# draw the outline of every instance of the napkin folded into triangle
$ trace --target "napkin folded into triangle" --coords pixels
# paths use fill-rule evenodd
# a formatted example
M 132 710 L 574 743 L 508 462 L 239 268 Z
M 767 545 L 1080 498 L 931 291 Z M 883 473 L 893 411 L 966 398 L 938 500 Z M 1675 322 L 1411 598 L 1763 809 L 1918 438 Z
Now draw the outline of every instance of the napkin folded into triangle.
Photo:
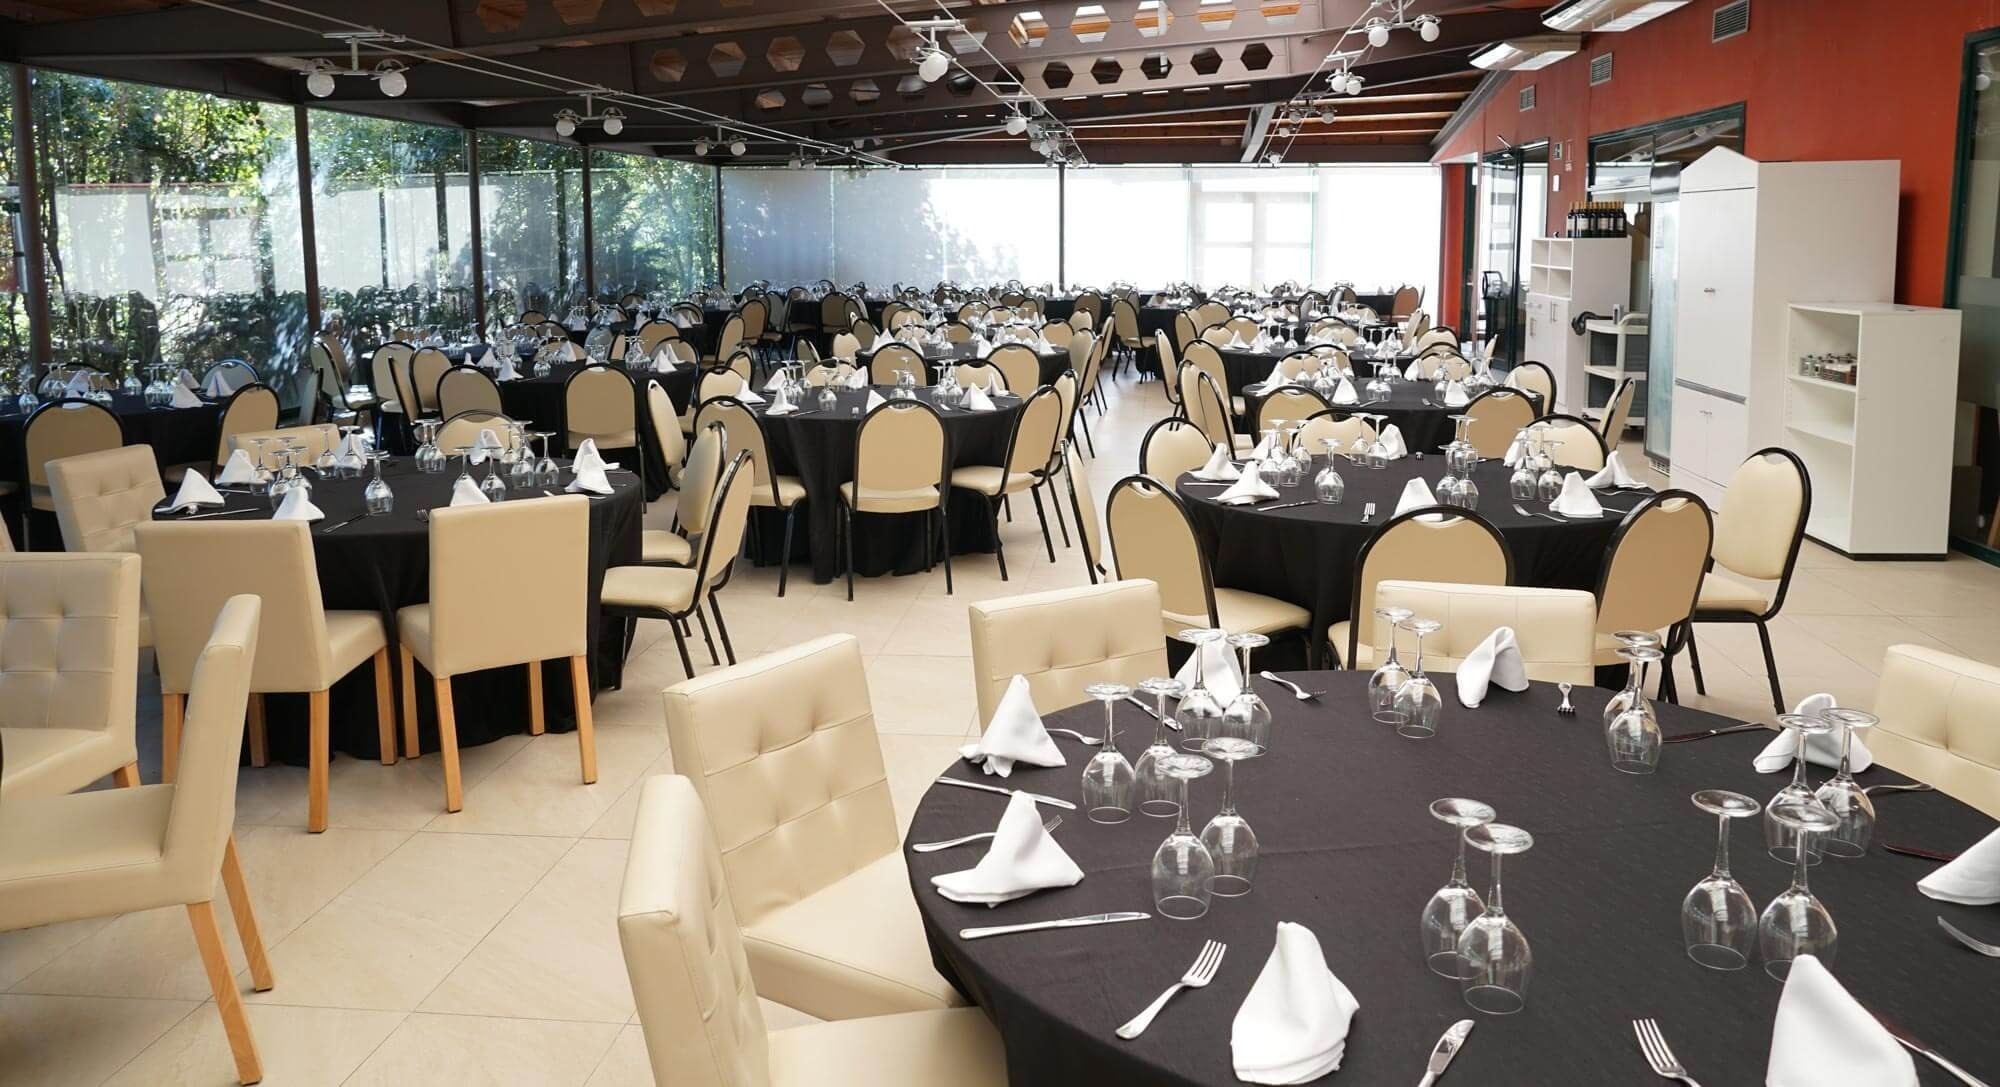
M 1913 1058 L 1876 1018 L 1856 1001 L 1814 955 L 1804 955 L 1793 960 L 1778 1003 L 1765 1082 L 1766 1087 L 1915 1087 L 1918 1082 Z
M 1518 433 L 1509 446 L 1503 458 L 1503 463 L 1508 467 L 1514 467 L 1528 452 L 1528 441 Z
M 201 388 L 189 369 L 181 368 L 176 377 L 176 383 L 191 393 L 198 393 Z
M 478 483 L 468 476 L 463 476 L 456 481 L 452 490 L 449 505 L 455 507 L 489 504 L 491 500 L 481 491 Z
M 515 357 L 510 354 L 502 358 L 496 376 L 496 381 L 505 382 L 519 380 L 522 376 L 518 370 Z
M 225 500 L 199 471 L 190 469 L 186 473 L 169 509 L 178 512 L 204 506 L 221 506 L 225 504 Z
M 1310 930 L 1293 922 L 1278 922 L 1273 949 L 1232 1022 L 1230 1044 L 1234 1071 L 1240 1081 L 1259 1084 L 1302 1084 L 1339 1069 L 1358 1001 L 1327 965 L 1321 944 Z
M 846 387 L 855 390 L 867 388 L 869 384 L 869 376 L 867 370 L 858 367 L 849 374 L 845 380 Z
M 1274 434 L 1266 433 L 1259 441 L 1252 451 L 1245 458 L 1250 461 L 1262 461 L 1271 455 L 1275 442 Z
M 579 463 L 573 465 L 574 479 L 564 488 L 568 493 L 587 492 L 599 495 L 610 495 L 614 489 L 608 480 L 606 468 L 602 462 L 587 465 Z
M 1621 461 L 1618 451 L 1613 450 L 1608 454 L 1605 466 L 1586 480 L 1586 484 L 1593 489 L 1634 487 L 1640 485 Z
M 1380 433 L 1379 437 L 1387 452 L 1388 459 L 1395 460 L 1405 456 L 1409 453 L 1404 438 L 1397 424 L 1388 424 Z
M 595 440 L 587 437 L 579 446 L 573 459 L 573 467 L 580 468 L 587 466 L 595 467 L 601 470 L 607 467 L 607 463 L 599 451 Z
M 496 352 L 492 347 L 488 347 L 481 355 L 476 364 L 479 369 L 493 370 L 498 364 Z
M 69 380 L 64 389 L 64 398 L 85 398 L 90 391 L 90 373 L 86 371 L 77 371 Z
M 672 351 L 663 341 L 656 349 L 653 356 L 653 368 L 655 372 L 672 372 L 678 368 L 679 363 Z
M 216 482 L 223 485 L 246 485 L 256 482 L 256 469 L 247 451 L 242 449 L 234 450 L 218 475 Z
M 1444 395 L 1443 402 L 1446 407 L 1462 407 L 1469 404 L 1469 397 L 1462 382 L 1455 380 L 1448 382 Z
M 986 773 L 1009 777 L 1016 763 L 1046 767 L 1065 766 L 1066 760 L 1049 735 L 1034 704 L 1026 677 L 1017 674 L 1010 682 L 980 739 L 959 749 L 963 757 L 980 765 Z
M 864 414 L 871 413 L 887 401 L 877 392 L 871 389 L 865 399 L 863 408 Z
M 473 466 L 483 464 L 485 460 L 503 447 L 495 431 L 491 428 L 481 428 L 473 447 L 469 451 L 469 461 Z
M 231 377 L 232 368 L 219 368 L 210 372 L 203 384 L 205 393 L 212 398 L 221 398 L 226 397 L 235 391 L 235 384 Z
M 1483 702 L 1492 684 L 1513 692 L 1525 691 L 1529 685 L 1515 632 L 1511 627 L 1503 625 L 1494 629 L 1461 663 L 1455 677 L 1459 701 L 1467 708 L 1476 708 Z
M 1798 731 L 1782 730 L 1753 760 L 1754 768 L 1761 773 L 1774 773 L 1791 770 L 1795 765 Z M 1839 729 L 1807 736 L 1806 760 L 1809 764 L 1836 769 L 1839 764 L 1840 742 Z M 1796 704 L 1792 713 L 1807 716 L 1817 716 L 1838 706 L 1834 696 L 1825 691 L 1807 697 Z M 1849 761 L 1851 773 L 1865 771 L 1873 765 L 1872 755 L 1860 735 L 1855 735 L 1850 744 Z
M 1605 510 L 1577 471 L 1569 471 L 1564 477 L 1562 490 L 1550 506 L 1552 511 L 1566 517 L 1579 519 L 1602 517 Z
M 1351 405 L 1359 402 L 1358 394 L 1351 380 L 1346 377 L 1342 377 L 1332 396 L 1331 402 L 1335 404 Z
M 1211 457 L 1204 465 L 1192 473 L 1196 478 L 1212 481 L 1232 481 L 1240 478 L 1240 473 L 1231 458 L 1230 451 L 1224 446 L 1219 444 L 1214 447 Z
M 1433 492 L 1425 480 L 1419 478 L 1408 480 L 1399 498 L 1393 516 L 1400 516 L 1411 510 L 1438 504 Z
M 1278 492 L 1262 479 L 1260 465 L 1254 460 L 1243 468 L 1238 479 L 1217 496 L 1217 501 L 1225 504 L 1244 505 L 1279 497 Z
M 1965 851 L 1955 860 L 1938 869 L 1919 882 L 1918 887 L 1922 893 L 1934 899 L 1970 905 L 2000 904 L 2000 830 L 1995 830 Z
M 1081 881 L 1085 874 L 1045 829 L 1034 799 L 1018 792 L 1010 797 L 985 856 L 972 868 L 933 876 L 931 880 L 941 895 L 956 902 L 996 906 L 1042 889 L 1072 886 Z
M 344 435 L 336 448 L 335 455 L 336 465 L 343 468 L 358 468 L 362 467 L 369 452 L 366 440 L 359 432 Z
M 781 370 L 773 373 L 762 389 L 767 392 L 775 392 L 783 387 L 786 382 L 786 374 Z
M 1420 362 L 1413 360 L 1405 370 L 1403 375 L 1406 380 L 1421 380 L 1422 376 L 1422 368 Z
M 1198 682 L 1213 694 L 1219 703 L 1226 706 L 1241 692 L 1245 684 L 1235 655 L 1223 641 L 1217 640 L 1198 647 L 1183 663 L 1174 678 L 1188 688 L 1192 688 Z
M 176 408 L 197 408 L 203 406 L 203 402 L 199 396 L 184 385 L 175 382 L 172 388 L 172 406 Z
M 294 487 L 287 491 L 284 498 L 273 516 L 273 520 L 295 520 L 311 522 L 322 520 L 325 515 L 310 499 L 310 490 L 306 487 Z
M 766 403 L 766 399 L 749 385 L 745 385 L 733 395 L 740 402 L 747 405 L 760 405 Z
M 968 410 L 984 412 L 990 412 L 996 410 L 996 406 L 990 396 L 983 390 L 977 387 L 967 388 L 965 393 L 964 404 Z

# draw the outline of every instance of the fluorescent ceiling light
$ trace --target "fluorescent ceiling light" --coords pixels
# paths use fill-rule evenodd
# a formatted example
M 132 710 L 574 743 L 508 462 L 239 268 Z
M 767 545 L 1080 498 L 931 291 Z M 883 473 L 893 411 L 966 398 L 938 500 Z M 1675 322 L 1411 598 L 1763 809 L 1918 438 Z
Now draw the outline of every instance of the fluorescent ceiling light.
M 1546 67 L 1574 54 L 1581 48 L 1581 37 L 1576 35 L 1546 35 L 1513 40 L 1495 44 L 1475 54 L 1471 59 L 1473 66 L 1487 70 L 1532 70 Z
M 1547 11 L 1543 17 L 1543 24 L 1554 30 L 1569 32 L 1619 32 L 1629 30 L 1684 6 L 1688 0 L 1568 0 Z

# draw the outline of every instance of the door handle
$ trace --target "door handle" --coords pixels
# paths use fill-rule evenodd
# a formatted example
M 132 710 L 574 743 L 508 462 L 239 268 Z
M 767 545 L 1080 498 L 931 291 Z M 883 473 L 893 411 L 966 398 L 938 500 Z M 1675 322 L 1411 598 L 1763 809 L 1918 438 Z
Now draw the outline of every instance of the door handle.
M 1717 293 L 1715 287 L 1703 287 L 1703 293 L 1712 295 Z

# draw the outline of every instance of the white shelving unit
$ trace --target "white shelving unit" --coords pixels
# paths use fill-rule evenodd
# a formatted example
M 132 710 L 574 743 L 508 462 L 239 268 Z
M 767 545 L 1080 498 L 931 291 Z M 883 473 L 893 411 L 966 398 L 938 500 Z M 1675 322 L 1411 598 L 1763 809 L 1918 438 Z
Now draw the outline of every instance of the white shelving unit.
M 1817 541 L 1857 558 L 1941 557 L 1946 549 L 1959 352 L 1960 312 L 1882 303 L 1792 303 L 1788 308 L 1785 347 L 1784 444 L 1800 456 L 1810 475 L 1814 501 L 1806 532 Z M 1856 383 L 1850 384 L 1799 373 L 1799 360 L 1807 355 L 1854 355 Z
M 1627 238 L 1536 238 L 1531 240 L 1524 359 L 1547 364 L 1557 381 L 1556 410 L 1577 415 L 1588 405 L 1588 339 L 1569 328 L 1574 315 L 1587 311 L 1609 318 L 1614 308 L 1629 304 L 1632 239 Z

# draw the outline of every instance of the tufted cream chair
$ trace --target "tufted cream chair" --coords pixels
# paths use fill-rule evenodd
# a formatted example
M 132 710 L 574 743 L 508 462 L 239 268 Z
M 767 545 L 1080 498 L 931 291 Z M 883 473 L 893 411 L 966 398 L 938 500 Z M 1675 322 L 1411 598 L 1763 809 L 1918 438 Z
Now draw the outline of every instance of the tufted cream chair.
M 1156 627 L 1162 604 L 1157 584 L 1138 579 L 975 602 L 969 608 L 973 674 L 982 731 L 991 718 L 1014 675 L 1026 676 L 1037 709 L 1046 712 L 1087 701 L 1083 688 L 1096 682 L 1118 682 L 1134 685 L 1146 677 L 1168 674 L 1165 644 Z
M 1776 713 L 1786 710 L 1767 622 L 1781 611 L 1808 522 L 1812 499 L 1809 475 L 1795 454 L 1775 446 L 1754 452 L 1736 471 L 1716 513 L 1710 566 L 1702 580 L 1693 623 L 1752 623 L 1758 630 Z M 1698 691 L 1705 691 L 1692 624 L 1689 629 L 1689 653 Z
M 193 669 L 187 727 L 180 741 L 181 782 L 66 795 L 20 796 L 9 790 L 5 818 L 0 820 L 0 931 L 184 905 L 242 1084 L 261 1080 L 261 1065 L 212 905 L 218 873 L 230 901 L 254 989 L 267 992 L 274 984 L 231 833 L 246 697 L 257 646 L 260 605 L 255 596 L 237 596 L 221 608 Z M 135 556 L 118 559 L 137 567 Z
M 1364 544 L 1355 561 L 1350 618 L 1329 627 L 1327 639 L 1350 670 L 1374 666 L 1378 648 L 1385 643 L 1385 632 L 1377 630 L 1377 586 L 1388 580 L 1435 580 L 1448 571 L 1458 583 L 1507 586 L 1512 578 L 1511 554 L 1498 530 L 1474 512 L 1456 512 L 1440 520 L 1416 509 L 1393 518 Z
M 307 522 L 294 521 L 147 522 L 135 527 L 135 546 L 144 562 L 143 592 L 154 626 L 162 698 L 163 780 L 174 781 L 185 697 L 207 632 L 224 603 L 239 592 L 262 597 L 264 630 L 281 650 L 261 655 L 252 674 L 249 720 L 251 762 L 265 764 L 263 693 L 305 693 L 308 700 L 308 830 L 317 833 L 327 826 L 330 749 L 330 687 L 363 664 L 373 662 L 381 761 L 395 762 L 395 727 L 387 636 L 381 615 L 372 611 L 325 611 Z
M 663 695 L 673 766 L 690 779 L 712 819 L 724 874 L 743 929 L 749 964 L 763 996 L 827 1020 L 949 1007 L 964 1002 L 933 968 L 904 864 L 858 642 L 845 634 L 821 637 L 676 684 Z
M 1895 644 L 1887 649 L 1873 708 L 1881 724 L 1869 733 L 1866 741 L 1877 762 L 1926 783 L 2000 819 L 2000 710 L 2000 668 L 1920 646 Z
M 950 1085 L 954 1087 L 1002 1087 L 1006 1082 L 1002 1044 L 982 1012 L 974 1008 L 924 1010 L 822 1023 L 771 1033 L 766 1029 L 754 980 L 755 937 L 740 926 L 740 890 L 727 872 L 696 787 L 685 777 L 657 776 L 644 781 L 619 903 L 619 935 L 656 1084 L 678 1087 L 856 1087 L 882 1085 Z
M 133 525 L 152 520 L 153 509 L 166 498 L 156 462 L 150 446 L 133 445 L 51 461 L 47 464 L 50 492 L 67 549 L 82 552 L 133 552 Z M 139 615 L 138 645 L 143 649 L 152 645 L 151 623 L 143 607 Z
M 542 662 L 566 658 L 572 687 L 583 783 L 595 783 L 597 776 L 586 631 L 589 522 L 588 500 L 580 494 L 434 510 L 429 521 L 429 602 L 398 609 L 396 619 L 401 661 L 405 749 L 410 758 L 419 756 L 413 663 L 420 663 L 432 675 L 448 812 L 461 811 L 463 800 L 451 683 L 453 676 L 502 667 L 526 665 L 530 734 L 544 733 Z M 533 569 L 536 576 L 523 579 L 518 572 Z M 493 587 L 505 584 L 508 592 L 495 594 Z
M 1641 503 L 1626 517 L 1612 539 L 1598 585 L 1597 656 L 1599 665 L 1624 665 L 1617 651 L 1623 644 L 1614 633 L 1629 630 L 1661 632 L 1667 656 L 1660 669 L 1662 698 L 1673 701 L 1672 661 L 1680 648 L 1696 601 L 1713 538 L 1712 520 L 1706 506 L 1691 492 L 1667 489 Z
M 1595 599 L 1589 591 L 1395 580 L 1386 580 L 1376 585 L 1376 604 L 1383 607 L 1398 606 L 1443 623 L 1443 628 L 1424 639 L 1425 667 L 1442 672 L 1455 672 L 1464 660 L 1498 626 L 1513 628 L 1528 679 L 1584 685 L 1594 683 Z
M 135 737 L 140 561 L 136 555 L 30 553 L 0 557 L 0 746 L 6 756 L 0 777 L 0 803 L 17 797 L 70 793 L 111 773 L 122 786 L 139 784 Z M 11 808 L 0 826 L 12 821 Z

